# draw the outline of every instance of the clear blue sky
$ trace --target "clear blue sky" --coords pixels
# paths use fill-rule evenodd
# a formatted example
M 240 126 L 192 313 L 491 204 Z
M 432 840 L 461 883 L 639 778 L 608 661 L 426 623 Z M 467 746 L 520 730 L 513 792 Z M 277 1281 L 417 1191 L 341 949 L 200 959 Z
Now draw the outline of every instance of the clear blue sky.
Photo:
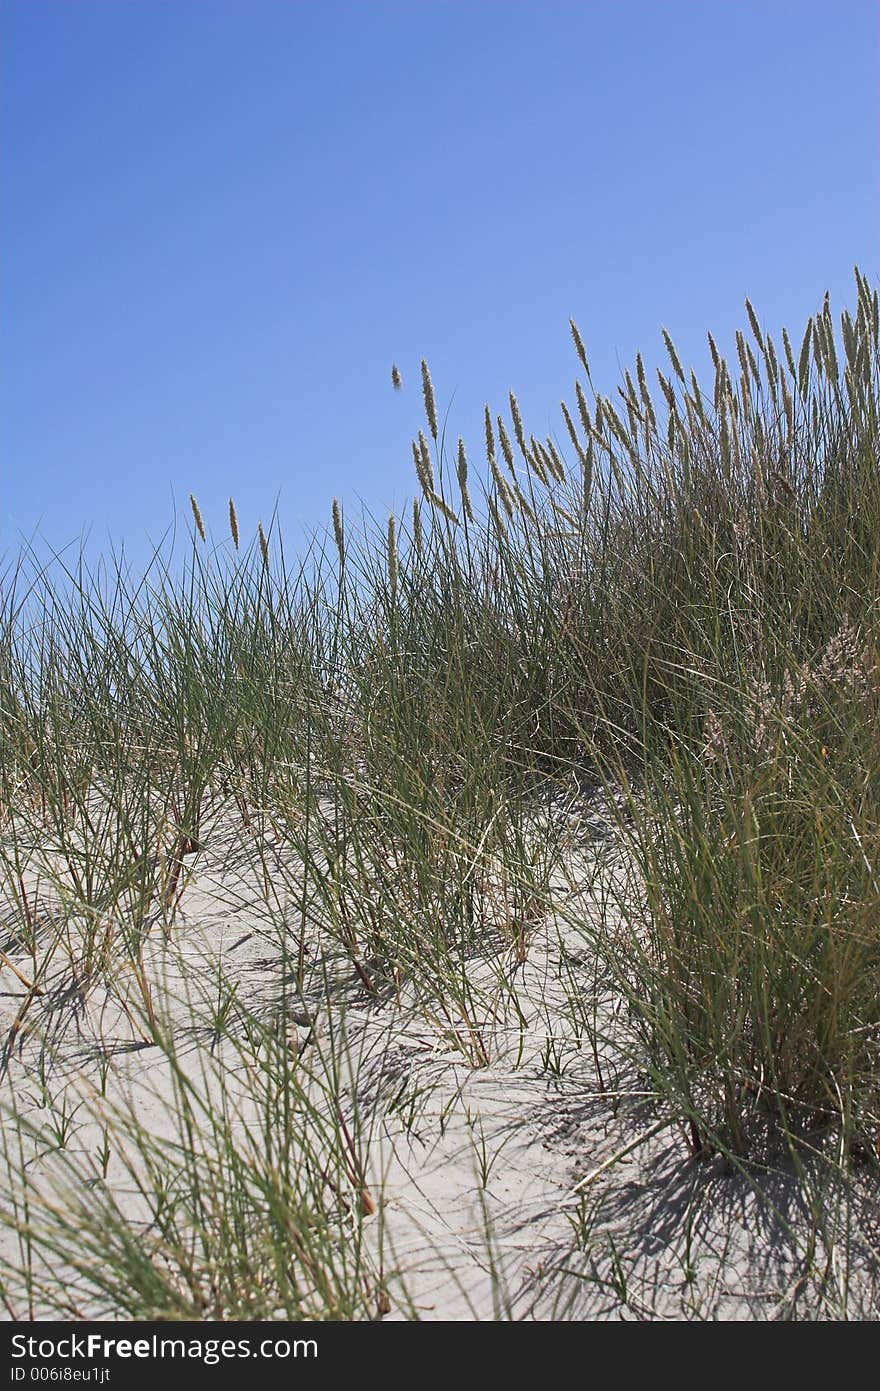
M 749 294 L 767 328 L 800 330 L 828 288 L 837 307 L 853 301 L 852 264 L 880 279 L 880 7 L 875 0 L 530 0 L 65 0 L 1 0 L 0 117 L 0 553 L 37 528 L 56 547 L 91 527 L 94 544 L 117 541 L 143 555 L 194 491 L 214 532 L 224 533 L 227 496 L 234 495 L 246 535 L 270 515 L 277 494 L 288 543 L 327 520 L 334 493 L 355 509 L 359 496 L 380 519 L 415 491 L 409 440 L 423 423 L 418 360 L 428 357 L 442 410 L 455 394 L 449 428 L 480 458 L 484 400 L 501 410 L 512 387 L 535 434 L 562 429 L 558 401 L 571 398 L 577 369 L 567 318 L 581 324 L 598 388 L 611 392 L 640 347 L 649 363 L 662 363 L 662 324 L 691 366 L 706 363 L 705 328 L 730 349 Z M 393 361 L 405 376 L 402 394 L 390 388 Z

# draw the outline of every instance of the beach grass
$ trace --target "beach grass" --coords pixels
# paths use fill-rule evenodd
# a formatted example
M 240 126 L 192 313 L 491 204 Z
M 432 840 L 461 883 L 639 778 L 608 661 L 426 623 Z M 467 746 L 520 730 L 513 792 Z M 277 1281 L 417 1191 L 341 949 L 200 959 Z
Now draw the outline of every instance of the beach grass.
M 702 388 L 664 330 L 668 362 L 652 388 L 641 355 L 612 397 L 595 392 L 581 332 L 570 326 L 580 379 L 553 436 L 528 436 L 515 395 L 505 417 L 486 406 L 482 464 L 473 445 L 447 446 L 429 366 L 420 364 L 425 429 L 412 440 L 416 501 L 407 515 L 352 523 L 334 501 L 327 531 L 292 560 L 273 518 L 248 541 L 230 498 L 228 538 L 209 535 L 196 497 L 183 549 L 158 549 L 141 575 L 113 555 L 95 564 L 28 546 L 7 561 L 0 585 L 0 965 L 8 1004 L 2 1043 L 5 1223 L 0 1289 L 8 1315 L 192 1318 L 371 1318 L 417 1315 L 383 1242 L 383 1177 L 369 1168 L 380 1113 L 363 1102 L 364 1063 L 349 1016 L 409 1020 L 470 1072 L 491 1069 L 510 1036 L 533 1030 L 518 985 L 540 931 L 553 927 L 570 1031 L 564 1044 L 547 1032 L 543 1073 L 564 1072 L 566 1046 L 585 1051 L 588 1094 L 616 1115 L 623 1090 L 640 1099 L 641 1135 L 670 1134 L 683 1160 L 759 1187 L 771 1153 L 788 1167 L 806 1205 L 798 1229 L 810 1268 L 826 1270 L 834 1242 L 820 1194 L 852 1174 L 876 1189 L 880 1143 L 880 363 L 877 290 L 856 270 L 854 307 L 835 320 L 827 297 L 798 339 L 773 342 L 750 303 L 729 361 L 709 336 L 715 378 Z M 224 911 L 262 944 L 255 997 L 216 960 L 201 976 L 186 953 L 193 893 L 222 884 Z M 162 1129 L 129 1075 L 132 1056 L 162 1079 Z M 607 819 L 609 853 L 584 852 L 581 835 L 596 805 Z M 93 1026 L 96 1000 L 128 1029 L 125 1053 Z M 600 1283 L 625 1303 L 626 1277 L 616 1253 Z M 592 1250 L 582 1188 L 573 1222 L 576 1250 Z M 844 1277 L 826 1314 L 848 1312 Z M 493 1164 L 482 1142 L 484 1188 Z

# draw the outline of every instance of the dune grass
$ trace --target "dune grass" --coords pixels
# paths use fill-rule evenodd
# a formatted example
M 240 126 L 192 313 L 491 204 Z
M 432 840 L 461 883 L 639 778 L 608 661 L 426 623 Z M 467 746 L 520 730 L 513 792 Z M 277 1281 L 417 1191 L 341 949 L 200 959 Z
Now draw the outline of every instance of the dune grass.
M 491 1065 L 497 1019 L 519 1018 L 516 979 L 539 923 L 561 915 L 583 943 L 565 967 L 571 1012 L 593 1053 L 600 1092 L 626 1061 L 697 1162 L 715 1154 L 745 1173 L 774 1139 L 799 1167 L 821 1149 L 842 1172 L 880 1159 L 880 711 L 880 469 L 878 295 L 856 271 L 856 308 L 835 322 L 827 298 L 797 343 L 765 334 L 751 304 L 731 362 L 709 341 L 716 373 L 704 391 L 665 334 L 669 365 L 652 392 L 641 356 L 613 398 L 595 392 L 582 337 L 571 324 L 580 377 L 556 438 L 528 436 L 513 394 L 507 419 L 485 408 L 485 467 L 473 470 L 464 441 L 448 449 L 427 364 L 421 381 L 427 427 L 411 444 L 419 493 L 408 516 L 350 526 L 335 502 L 329 532 L 292 563 L 273 524 L 246 543 L 230 500 L 231 542 L 208 537 L 196 498 L 184 556 L 160 549 L 142 576 L 114 557 L 94 567 L 26 549 L 8 564 L 0 588 L 0 864 L 4 911 L 0 969 L 14 1003 L 1 1060 L 10 1101 L 3 1186 L 18 1253 L 1 1278 L 9 1314 L 94 1307 L 136 1317 L 380 1317 L 389 1308 L 383 1257 L 364 1229 L 381 1218 L 381 1183 L 367 1175 L 338 985 L 343 976 L 377 1006 L 414 989 L 427 1024 L 474 1069 Z M 218 982 L 210 1083 L 191 1081 L 168 1012 L 161 953 L 186 933 L 179 908 L 219 826 L 238 848 L 259 894 L 275 995 L 270 1019 Z M 104 1141 L 85 1154 L 54 1143 L 51 1193 L 34 1167 L 47 1139 L 17 1104 L 24 1044 L 37 1035 L 45 1067 L 60 1027 L 99 991 L 126 1012 L 135 1043 L 160 1055 L 174 1085 L 174 1133 L 153 1137 L 133 1106 L 110 1105 L 97 1082 L 82 1105 Z M 573 863 L 569 813 L 601 796 L 634 873 L 608 879 L 598 916 L 558 896 Z M 315 1065 L 279 1043 L 277 1018 L 338 998 L 336 1021 Z M 132 1216 L 105 1185 L 110 1153 L 141 1206 Z M 616 998 L 613 1036 L 595 1008 L 600 976 Z M 62 1260 L 76 1276 L 65 1288 L 50 1275 Z M 260 1123 L 240 1113 L 245 1093 Z

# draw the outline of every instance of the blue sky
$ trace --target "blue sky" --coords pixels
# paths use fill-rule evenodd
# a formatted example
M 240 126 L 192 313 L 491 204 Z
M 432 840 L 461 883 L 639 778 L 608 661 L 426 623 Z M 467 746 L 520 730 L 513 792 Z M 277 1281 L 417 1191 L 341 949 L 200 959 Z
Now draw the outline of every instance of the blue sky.
M 194 491 L 214 532 L 222 534 L 231 493 L 248 536 L 277 500 L 288 545 L 328 520 L 334 494 L 351 510 L 402 509 L 415 488 L 408 440 L 423 425 L 418 360 L 428 358 L 441 410 L 479 458 L 484 401 L 501 411 L 512 387 L 535 434 L 562 429 L 558 401 L 571 398 L 578 366 L 567 328 L 572 315 L 584 333 L 597 388 L 611 392 L 639 348 L 649 363 L 663 363 L 661 325 L 668 327 L 686 363 L 703 368 L 707 327 L 730 349 L 749 294 L 767 328 L 800 331 L 828 288 L 837 307 L 853 302 L 852 264 L 880 280 L 880 5 L 874 0 L 580 0 L 299 0 L 3 0 L 0 4 L 0 448 L 0 552 L 10 555 L 35 528 L 55 548 L 91 529 L 92 546 L 116 542 L 143 556 Z M 403 393 L 391 390 L 392 362 L 404 373 Z

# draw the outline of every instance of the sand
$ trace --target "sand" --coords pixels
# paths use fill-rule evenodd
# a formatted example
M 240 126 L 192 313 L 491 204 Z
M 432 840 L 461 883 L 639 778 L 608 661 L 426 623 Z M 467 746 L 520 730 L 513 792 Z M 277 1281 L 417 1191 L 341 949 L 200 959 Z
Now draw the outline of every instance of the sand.
M 592 818 L 575 866 L 558 882 L 553 908 L 534 928 L 524 963 L 496 951 L 468 962 L 471 979 L 485 988 L 479 1060 L 452 1044 L 434 1000 L 404 982 L 395 996 L 376 1003 L 347 965 L 336 962 L 329 994 L 315 963 L 306 996 L 283 1004 L 278 937 L 232 829 L 217 824 L 184 892 L 172 933 L 153 928 L 145 955 L 158 1012 L 172 1024 L 178 1062 L 203 1095 L 241 1078 L 239 1126 L 253 1125 L 232 1014 L 226 1038 L 215 1020 L 218 971 L 253 1017 L 278 1023 L 307 1073 L 335 1051 L 342 1054 L 340 1093 L 363 1138 L 365 1180 L 376 1209 L 363 1220 L 364 1239 L 387 1283 L 375 1316 L 437 1320 L 516 1319 L 874 1317 L 880 1308 L 877 1211 L 868 1178 L 832 1182 L 817 1159 L 814 1188 L 798 1181 L 787 1158 L 768 1149 L 765 1164 L 746 1173 L 690 1156 L 682 1129 L 660 1112 L 643 1075 L 612 1047 L 615 1032 L 627 1028 L 610 981 L 596 980 L 587 937 L 570 919 L 600 911 L 589 871 L 592 857 L 610 854 L 608 828 Z M 178 1134 L 174 1070 L 161 1048 L 143 1041 L 139 993 L 131 978 L 71 996 L 69 968 L 59 959 L 49 992 L 34 1002 L 7 1058 L 0 1095 L 50 1136 L 66 1115 L 65 1152 L 88 1158 L 100 1149 L 102 1109 L 124 1108 L 158 1137 Z M 599 1029 L 607 1038 L 600 1070 L 572 998 L 565 962 L 583 975 L 583 999 L 597 998 Z M 114 1153 L 105 1180 L 137 1233 L 146 1207 Z M 7 1035 L 25 993 L 9 968 L 1 969 L 0 1026 Z M 57 1155 L 34 1159 L 33 1173 L 48 1192 L 57 1180 Z M 15 1264 L 22 1249 L 14 1231 L 0 1230 L 0 1258 Z M 94 1293 L 82 1296 L 83 1313 L 107 1312 Z M 502 958 L 511 988 L 496 988 Z M 37 1298 L 36 1316 L 50 1312 Z

